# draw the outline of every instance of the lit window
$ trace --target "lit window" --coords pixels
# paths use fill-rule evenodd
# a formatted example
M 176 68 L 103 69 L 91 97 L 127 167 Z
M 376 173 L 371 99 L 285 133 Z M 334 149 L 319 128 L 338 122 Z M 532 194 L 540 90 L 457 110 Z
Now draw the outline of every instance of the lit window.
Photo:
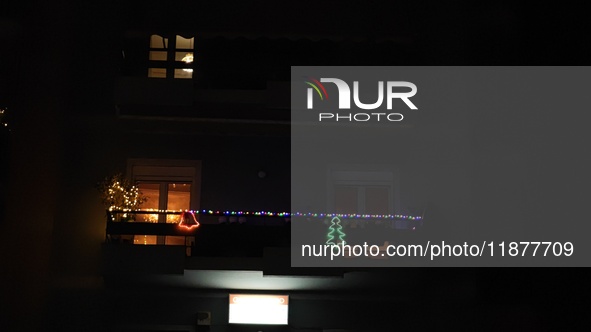
M 191 183 L 150 182 L 139 182 L 138 187 L 142 194 L 149 199 L 142 205 L 142 209 L 164 210 L 175 211 L 191 210 Z M 180 222 L 180 215 L 174 214 L 167 215 L 149 214 L 141 214 L 138 221 L 156 223 L 161 222 L 172 223 L 176 223 Z M 141 235 L 134 239 L 134 244 L 157 244 L 157 236 Z M 170 245 L 185 245 L 185 237 L 175 236 L 166 236 L 165 244 Z
M 175 61 L 181 61 L 188 64 L 193 62 L 194 58 L 193 53 L 191 52 L 175 52 Z
M 166 72 L 167 72 L 166 68 L 149 68 L 148 71 L 148 77 L 155 78 L 166 78 Z
M 166 61 L 167 59 L 167 52 L 163 51 L 150 51 L 149 58 L 149 60 L 154 61 Z
M 168 38 L 163 37 L 159 35 L 151 35 L 150 40 L 150 50 L 149 52 L 150 68 L 148 68 L 148 77 L 155 78 L 166 78 L 166 74 L 167 72 L 166 68 L 161 67 L 166 67 L 166 63 L 168 56 Z M 151 66 L 157 66 L 156 68 Z
M 194 46 L 194 37 L 187 38 L 177 35 L 171 40 L 175 43 L 169 43 L 169 38 L 158 35 L 151 35 L 150 40 L 150 47 L 149 56 L 150 64 L 148 70 L 148 77 L 155 78 L 162 78 L 189 79 L 193 78 Z
M 185 38 L 181 36 L 177 35 L 176 38 L 176 49 L 183 49 L 192 50 L 193 48 L 193 46 L 194 38 Z
M 174 72 L 174 78 L 181 78 L 188 79 L 192 78 L 192 74 L 193 70 L 191 69 L 175 69 Z
M 153 48 L 167 49 L 168 47 L 168 38 L 165 38 L 159 35 L 152 35 L 150 39 L 150 47 Z
M 200 178 L 200 162 L 194 161 L 183 161 L 130 159 L 128 163 L 129 171 L 133 180 L 137 183 L 139 190 L 149 199 L 141 206 L 142 210 L 150 209 L 155 211 L 162 210 L 174 211 L 178 212 L 197 208 Z M 145 235 L 134 235 L 134 244 L 143 245 L 158 244 L 186 246 L 187 255 L 190 255 L 191 246 L 195 239 L 191 236 L 167 236 Z M 180 223 L 180 214 L 169 214 L 147 213 L 137 215 L 137 222 L 166 223 Z

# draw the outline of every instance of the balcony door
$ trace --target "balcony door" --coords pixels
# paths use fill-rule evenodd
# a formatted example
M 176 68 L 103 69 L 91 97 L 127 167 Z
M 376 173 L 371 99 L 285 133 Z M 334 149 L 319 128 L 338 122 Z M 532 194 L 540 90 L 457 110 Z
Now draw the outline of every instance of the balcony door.
M 128 163 L 128 173 L 133 181 L 137 184 L 140 190 L 149 199 L 140 207 L 144 209 L 182 211 L 199 209 L 201 176 L 201 161 L 176 160 L 130 159 Z M 188 245 L 184 236 L 165 236 L 135 235 L 134 244 L 145 244 Z M 169 223 L 178 223 L 180 215 L 143 214 L 139 216 L 139 222 Z

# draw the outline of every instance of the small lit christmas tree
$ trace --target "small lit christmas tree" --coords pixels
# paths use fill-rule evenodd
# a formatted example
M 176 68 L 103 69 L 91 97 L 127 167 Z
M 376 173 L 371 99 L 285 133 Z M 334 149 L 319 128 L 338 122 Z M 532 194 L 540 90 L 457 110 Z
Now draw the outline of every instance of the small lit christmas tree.
M 126 211 L 131 211 L 139 209 L 139 206 L 148 199 L 139 191 L 138 187 L 134 185 L 120 173 L 113 176 L 107 177 L 104 180 L 98 184 L 98 189 L 102 194 L 102 198 L 103 202 L 109 211 L 119 210 Z
M 333 217 L 331 221 L 331 225 L 329 227 L 329 232 L 327 236 L 328 239 L 326 243 L 327 245 L 331 245 L 346 244 L 345 240 L 344 239 L 345 235 L 346 235 L 342 230 L 341 220 L 337 217 Z M 336 241 L 335 239 L 336 236 Z

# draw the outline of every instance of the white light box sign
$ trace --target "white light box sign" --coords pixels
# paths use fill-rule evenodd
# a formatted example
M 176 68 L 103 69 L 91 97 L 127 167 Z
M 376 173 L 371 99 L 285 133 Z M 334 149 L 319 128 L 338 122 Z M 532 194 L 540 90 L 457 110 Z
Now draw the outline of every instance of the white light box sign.
M 234 294 L 229 294 L 229 324 L 257 324 L 280 325 L 288 325 L 288 295 L 256 295 Z

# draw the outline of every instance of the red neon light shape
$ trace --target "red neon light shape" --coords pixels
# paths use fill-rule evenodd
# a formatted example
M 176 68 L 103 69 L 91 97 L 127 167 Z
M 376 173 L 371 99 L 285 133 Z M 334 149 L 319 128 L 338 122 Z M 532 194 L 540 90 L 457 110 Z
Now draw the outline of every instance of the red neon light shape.
M 200 226 L 200 223 L 197 221 L 195 216 L 193 212 L 189 211 L 186 211 L 181 214 L 181 220 L 179 224 L 178 225 L 179 227 L 183 227 L 189 230 L 196 228 Z

